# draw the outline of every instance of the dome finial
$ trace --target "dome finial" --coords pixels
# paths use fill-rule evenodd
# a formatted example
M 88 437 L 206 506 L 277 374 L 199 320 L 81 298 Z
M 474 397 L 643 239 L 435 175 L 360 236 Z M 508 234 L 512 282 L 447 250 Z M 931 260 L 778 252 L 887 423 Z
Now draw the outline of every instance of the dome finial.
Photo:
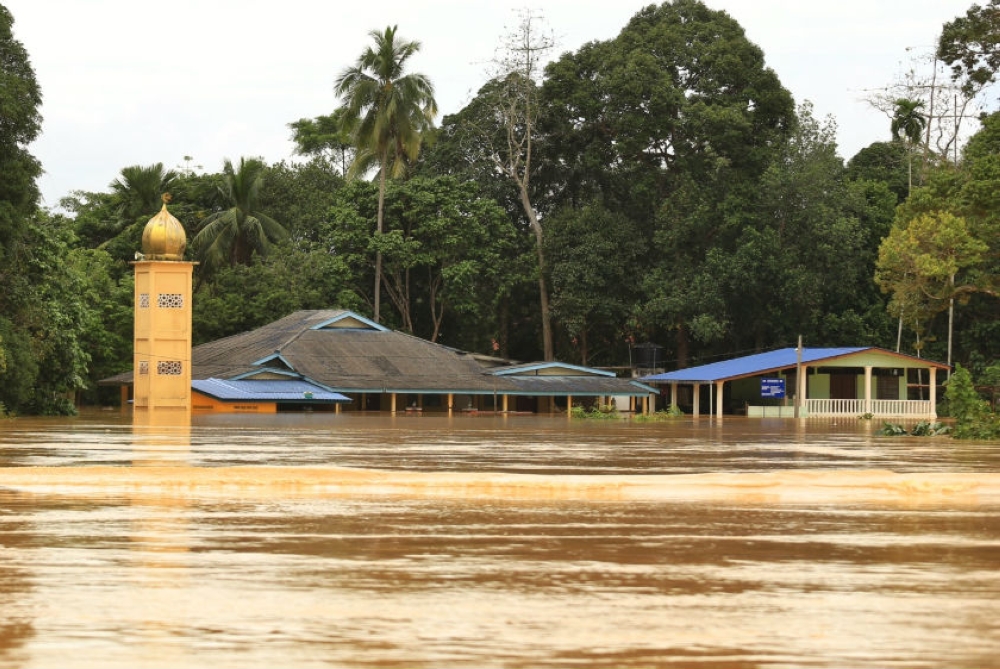
M 146 259 L 153 260 L 179 261 L 183 259 L 187 241 L 186 234 L 182 225 L 167 209 L 167 204 L 171 199 L 170 193 L 163 193 L 161 197 L 163 204 L 160 212 L 150 219 L 144 229 L 142 237 L 142 252 Z

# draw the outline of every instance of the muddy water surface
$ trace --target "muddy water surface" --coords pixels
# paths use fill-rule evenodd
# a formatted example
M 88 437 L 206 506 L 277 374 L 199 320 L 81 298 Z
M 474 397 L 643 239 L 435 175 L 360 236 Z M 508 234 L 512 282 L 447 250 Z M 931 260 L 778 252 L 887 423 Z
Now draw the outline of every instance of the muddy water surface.
M 117 414 L 89 414 L 77 419 L 0 421 L 0 667 L 701 667 L 1000 667 L 1000 448 L 940 439 L 880 438 L 861 421 L 681 420 L 675 423 L 571 422 L 562 417 L 299 415 L 197 419 L 190 428 L 136 428 Z

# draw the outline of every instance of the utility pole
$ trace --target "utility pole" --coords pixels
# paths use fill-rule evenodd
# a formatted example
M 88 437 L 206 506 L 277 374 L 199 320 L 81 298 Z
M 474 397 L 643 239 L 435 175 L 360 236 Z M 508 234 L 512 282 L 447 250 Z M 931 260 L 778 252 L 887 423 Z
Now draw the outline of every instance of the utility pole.
M 797 354 L 796 379 L 796 389 L 794 409 L 794 418 L 801 418 L 802 396 L 806 385 L 802 377 L 802 356 L 803 352 L 802 345 L 802 336 L 798 335 Z

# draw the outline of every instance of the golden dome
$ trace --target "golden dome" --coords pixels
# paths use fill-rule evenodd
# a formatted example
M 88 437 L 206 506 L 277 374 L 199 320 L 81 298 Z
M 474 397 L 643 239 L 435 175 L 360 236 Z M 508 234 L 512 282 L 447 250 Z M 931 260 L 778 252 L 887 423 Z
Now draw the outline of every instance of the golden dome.
M 179 261 L 183 259 L 186 246 L 186 233 L 181 223 L 167 211 L 166 198 L 159 213 L 150 219 L 144 229 L 142 237 L 142 252 L 146 259 L 153 260 Z

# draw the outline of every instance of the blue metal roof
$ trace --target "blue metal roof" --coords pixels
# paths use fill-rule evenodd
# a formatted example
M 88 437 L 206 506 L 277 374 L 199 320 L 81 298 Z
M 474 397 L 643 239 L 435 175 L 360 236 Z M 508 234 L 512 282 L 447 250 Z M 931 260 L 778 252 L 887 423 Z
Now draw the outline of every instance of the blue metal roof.
M 798 361 L 798 349 L 792 347 L 670 372 L 643 377 L 639 380 L 647 382 L 669 382 L 708 383 L 762 374 L 796 366 Z M 821 361 L 840 357 L 872 349 L 874 347 L 846 347 L 842 348 L 802 348 L 802 364 L 811 364 Z
M 302 380 L 227 380 L 214 378 L 199 380 L 192 380 L 192 387 L 197 391 L 223 401 L 251 401 L 333 403 L 346 403 L 352 401 L 348 397 L 325 389 L 318 385 Z

